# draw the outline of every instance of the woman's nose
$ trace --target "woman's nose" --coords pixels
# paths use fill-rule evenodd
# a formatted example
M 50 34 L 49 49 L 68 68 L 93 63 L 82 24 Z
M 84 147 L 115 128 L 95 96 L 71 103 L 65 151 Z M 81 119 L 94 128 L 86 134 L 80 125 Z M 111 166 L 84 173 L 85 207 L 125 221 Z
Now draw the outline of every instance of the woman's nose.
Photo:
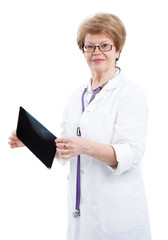
M 95 46 L 95 50 L 94 50 L 93 54 L 101 54 L 102 53 L 99 48 L 99 46 Z

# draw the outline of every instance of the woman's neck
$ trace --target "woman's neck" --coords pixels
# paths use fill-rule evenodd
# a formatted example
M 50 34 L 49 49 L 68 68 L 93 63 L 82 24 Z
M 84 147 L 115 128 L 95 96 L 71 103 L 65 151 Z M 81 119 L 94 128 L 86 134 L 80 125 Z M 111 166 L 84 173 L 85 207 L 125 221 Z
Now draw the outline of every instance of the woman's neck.
M 91 85 L 91 87 L 92 91 L 97 88 L 103 85 L 108 82 L 108 80 L 112 78 L 115 75 L 117 68 L 112 69 L 111 71 L 107 72 L 92 72 Z

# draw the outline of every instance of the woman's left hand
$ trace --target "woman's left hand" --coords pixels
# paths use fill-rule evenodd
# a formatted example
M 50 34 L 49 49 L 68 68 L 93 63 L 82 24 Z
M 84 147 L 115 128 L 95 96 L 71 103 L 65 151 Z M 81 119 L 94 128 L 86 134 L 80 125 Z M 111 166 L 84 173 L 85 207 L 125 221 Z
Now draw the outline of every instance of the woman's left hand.
M 81 137 L 75 136 L 74 137 L 60 138 L 58 138 L 55 140 L 57 148 L 57 152 L 59 153 L 60 158 L 64 159 L 68 159 L 70 158 L 81 154 L 85 152 L 84 151 L 86 147 L 86 139 Z

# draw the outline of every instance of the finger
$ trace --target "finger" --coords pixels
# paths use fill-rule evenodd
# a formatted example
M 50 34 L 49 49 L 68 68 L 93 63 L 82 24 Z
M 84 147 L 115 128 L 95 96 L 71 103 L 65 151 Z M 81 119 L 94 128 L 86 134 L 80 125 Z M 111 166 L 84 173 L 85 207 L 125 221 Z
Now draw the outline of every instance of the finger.
M 70 151 L 68 149 L 64 149 L 60 148 L 62 149 L 57 148 L 57 151 L 61 154 L 65 155 L 70 154 Z
M 66 155 L 61 155 L 60 153 L 60 158 L 65 159 L 65 160 L 71 158 L 72 156 L 68 154 Z
M 54 141 L 57 143 L 68 143 L 69 142 L 69 138 L 58 138 Z
M 57 149 L 59 154 L 62 156 L 68 156 L 68 158 L 72 157 L 77 156 L 77 153 L 75 151 L 68 149 Z
M 14 143 L 8 142 L 8 143 L 10 146 L 10 148 L 16 148 L 16 144 Z
M 57 150 L 58 149 L 69 149 L 70 150 L 71 149 L 72 151 L 72 146 L 70 144 L 66 143 L 57 143 L 59 144 L 56 143 Z
M 13 130 L 12 132 L 12 136 L 17 136 L 16 131 L 17 130 Z
M 18 141 L 19 139 L 18 138 L 14 136 L 10 136 L 9 139 L 9 140 L 14 141 Z
M 18 147 L 16 145 L 16 144 L 14 144 L 9 147 L 13 149 Z
M 15 142 L 13 141 L 9 141 L 8 144 L 11 145 L 15 144 Z
M 65 143 L 56 143 L 57 149 L 65 148 Z M 67 149 L 67 145 L 66 143 L 66 147 Z

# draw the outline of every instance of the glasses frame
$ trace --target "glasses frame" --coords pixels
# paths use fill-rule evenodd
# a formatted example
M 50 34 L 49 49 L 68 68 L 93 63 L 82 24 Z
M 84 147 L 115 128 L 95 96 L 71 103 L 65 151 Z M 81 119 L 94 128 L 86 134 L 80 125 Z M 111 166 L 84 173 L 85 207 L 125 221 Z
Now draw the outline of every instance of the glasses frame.
M 104 52 L 106 52 L 111 51 L 113 46 L 114 46 L 116 45 L 107 44 L 111 46 L 112 47 L 108 50 L 102 50 L 100 49 L 101 45 L 104 45 L 102 44 L 100 45 L 94 45 L 96 46 L 92 45 L 94 47 L 93 50 L 94 51 L 89 51 L 85 50 L 85 48 L 86 46 L 83 47 L 83 51 L 86 53 L 91 53 L 95 52 L 96 48 L 97 46 L 99 50 L 99 51 Z

